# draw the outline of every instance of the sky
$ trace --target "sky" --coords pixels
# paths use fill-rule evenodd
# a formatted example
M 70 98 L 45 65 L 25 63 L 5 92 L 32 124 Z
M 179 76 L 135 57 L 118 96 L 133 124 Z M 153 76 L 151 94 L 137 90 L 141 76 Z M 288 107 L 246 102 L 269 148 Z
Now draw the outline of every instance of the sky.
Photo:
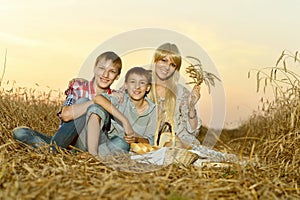
M 3 70 L 4 56 L 7 48 L 7 56 L 5 76 L 3 81 L 15 80 L 19 86 L 35 87 L 35 83 L 55 89 L 65 90 L 69 80 L 76 77 L 87 57 L 100 45 L 114 36 L 137 29 L 150 28 L 167 29 L 184 35 L 196 42 L 207 54 L 217 69 L 223 85 L 226 99 L 225 105 L 226 109 L 225 127 L 234 127 L 249 117 L 257 108 L 259 100 L 264 93 L 256 93 L 256 80 L 254 75 L 249 80 L 248 75 L 249 70 L 274 66 L 282 51 L 286 49 L 292 52 L 299 50 L 300 44 L 300 15 L 299 11 L 300 1 L 296 0 L 212 0 L 208 1 L 180 0 L 167 1 L 155 0 L 150 1 L 132 0 L 122 1 L 100 0 L 67 0 L 63 1 L 57 0 L 48 1 L 38 0 L 0 0 L 0 74 Z M 201 90 L 202 96 L 199 104 L 200 114 L 204 124 L 209 125 L 211 120 L 211 106 L 207 106 L 210 100 L 207 89 L 204 85 Z M 146 51 L 144 55 L 136 54 L 129 56 L 124 62 L 128 65 L 146 63 L 152 54 Z

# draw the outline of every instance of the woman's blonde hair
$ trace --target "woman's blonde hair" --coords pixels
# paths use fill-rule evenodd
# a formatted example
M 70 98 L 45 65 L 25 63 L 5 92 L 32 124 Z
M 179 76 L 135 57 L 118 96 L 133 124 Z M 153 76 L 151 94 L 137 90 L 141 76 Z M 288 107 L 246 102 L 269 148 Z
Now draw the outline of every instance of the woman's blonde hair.
M 176 85 L 178 81 L 179 77 L 179 72 L 181 65 L 181 58 L 180 53 L 176 45 L 174 44 L 168 43 L 164 43 L 156 49 L 156 50 L 153 57 L 153 66 L 154 70 L 152 70 L 153 76 L 153 81 L 152 88 L 150 93 L 150 97 L 153 102 L 157 105 L 159 104 L 159 101 L 156 89 L 156 80 L 155 63 L 163 59 L 164 57 L 169 56 L 176 65 L 175 67 L 176 69 L 173 75 L 169 77 L 166 81 L 166 91 L 165 96 L 164 109 L 166 113 L 166 119 L 163 119 L 163 114 L 159 112 L 160 108 L 158 106 L 158 119 L 156 136 L 163 121 L 166 122 L 170 123 L 172 127 L 172 131 L 174 131 L 174 115 L 176 103 L 177 85 Z

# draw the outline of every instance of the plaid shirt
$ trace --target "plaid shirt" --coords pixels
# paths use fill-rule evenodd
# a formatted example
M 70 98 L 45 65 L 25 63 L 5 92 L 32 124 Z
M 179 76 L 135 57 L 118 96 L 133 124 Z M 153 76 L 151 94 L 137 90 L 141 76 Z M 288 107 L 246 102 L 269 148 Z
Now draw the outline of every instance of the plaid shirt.
M 67 90 L 65 91 L 66 99 L 63 104 L 62 107 L 66 106 L 70 106 L 76 103 L 77 100 L 81 98 L 87 98 L 91 100 L 95 97 L 96 93 L 95 94 L 94 82 L 94 78 L 90 81 L 89 81 L 82 79 L 74 79 L 69 82 L 69 85 Z M 61 118 L 61 116 L 62 108 L 57 114 L 57 116 Z M 107 92 L 109 94 L 111 94 L 111 89 L 109 88 Z

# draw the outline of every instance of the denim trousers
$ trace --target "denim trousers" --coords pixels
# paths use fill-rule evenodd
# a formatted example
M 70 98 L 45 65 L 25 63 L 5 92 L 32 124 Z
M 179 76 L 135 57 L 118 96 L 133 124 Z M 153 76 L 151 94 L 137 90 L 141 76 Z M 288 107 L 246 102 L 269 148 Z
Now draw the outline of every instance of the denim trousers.
M 79 118 L 78 119 L 63 123 L 53 137 L 43 133 L 41 133 L 30 128 L 26 127 L 18 127 L 13 130 L 13 137 L 18 141 L 27 144 L 36 148 L 45 145 L 50 144 L 54 145 L 52 147 L 54 151 L 57 151 L 55 147 L 56 146 L 63 148 L 67 148 L 78 136 L 78 132 L 83 129 L 85 120 L 85 116 L 83 116 Z M 81 122 L 82 123 L 77 123 L 77 122 Z M 80 148 L 80 145 L 79 147 L 76 148 Z
M 36 148 L 43 145 L 48 144 L 53 144 L 52 150 L 56 152 L 57 151 L 55 147 L 56 146 L 63 148 L 66 148 L 75 141 L 76 142 L 74 146 L 84 151 L 87 151 L 87 144 L 86 140 L 87 134 L 86 124 L 90 115 L 93 114 L 97 114 L 101 119 L 101 125 L 100 123 L 101 132 L 99 140 L 99 154 L 103 156 L 113 154 L 119 152 L 128 152 L 130 148 L 128 144 L 124 139 L 117 136 L 108 139 L 107 133 L 110 128 L 110 115 L 100 106 L 96 104 L 93 104 L 87 108 L 87 114 L 83 115 L 76 119 L 71 121 L 62 123 L 60 127 L 53 137 L 43 133 L 38 132 L 30 128 L 26 127 L 18 127 L 13 130 L 13 136 L 16 140 L 34 147 Z M 76 103 L 76 104 L 85 102 L 90 100 L 86 98 L 80 98 Z
M 42 145 L 49 144 L 54 144 L 53 149 L 54 150 L 56 150 L 54 146 L 56 145 L 63 148 L 67 148 L 78 135 L 81 132 L 85 125 L 85 115 L 83 115 L 78 118 L 77 119 L 62 123 L 57 131 L 53 137 L 43 133 L 38 132 L 30 128 L 26 127 L 18 127 L 13 130 L 13 136 L 16 140 L 34 147 L 38 147 Z M 81 98 L 75 103 L 77 104 L 89 101 L 89 99 L 87 98 Z
M 97 115 L 101 120 L 99 125 L 100 127 L 100 134 L 98 148 L 98 155 L 103 157 L 106 156 L 118 153 L 124 153 L 129 152 L 130 148 L 129 144 L 125 141 L 125 139 L 115 135 L 108 134 L 110 130 L 111 126 L 111 117 L 107 111 L 100 106 L 96 104 L 92 104 L 87 110 L 86 117 L 86 124 L 87 124 L 90 117 L 93 114 Z M 88 138 L 86 126 L 84 127 L 80 133 L 76 143 L 75 146 L 85 151 L 87 151 L 87 136 Z

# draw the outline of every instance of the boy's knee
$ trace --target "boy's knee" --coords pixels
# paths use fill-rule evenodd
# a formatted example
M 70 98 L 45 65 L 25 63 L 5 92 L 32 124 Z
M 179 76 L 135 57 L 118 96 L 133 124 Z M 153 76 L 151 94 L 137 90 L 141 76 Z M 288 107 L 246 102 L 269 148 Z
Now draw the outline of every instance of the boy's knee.
M 93 104 L 89 106 L 87 110 L 87 113 L 89 117 L 92 115 L 96 115 L 100 117 L 98 118 L 105 119 L 108 117 L 109 117 L 109 115 L 105 109 L 100 106 L 96 104 Z
M 93 104 L 91 105 L 86 109 L 92 111 L 102 110 L 103 109 L 100 105 L 96 104 Z
M 101 118 L 100 117 L 100 116 L 94 113 L 91 113 L 89 117 L 89 121 L 92 120 L 96 120 L 100 123 Z
M 99 117 L 99 121 L 101 124 L 100 123 L 101 128 L 104 128 L 107 132 L 110 128 L 110 116 L 108 112 L 102 107 L 96 104 L 93 104 L 89 106 L 87 110 L 87 118 L 85 119 L 89 120 L 91 119 L 90 117 L 95 115 Z

